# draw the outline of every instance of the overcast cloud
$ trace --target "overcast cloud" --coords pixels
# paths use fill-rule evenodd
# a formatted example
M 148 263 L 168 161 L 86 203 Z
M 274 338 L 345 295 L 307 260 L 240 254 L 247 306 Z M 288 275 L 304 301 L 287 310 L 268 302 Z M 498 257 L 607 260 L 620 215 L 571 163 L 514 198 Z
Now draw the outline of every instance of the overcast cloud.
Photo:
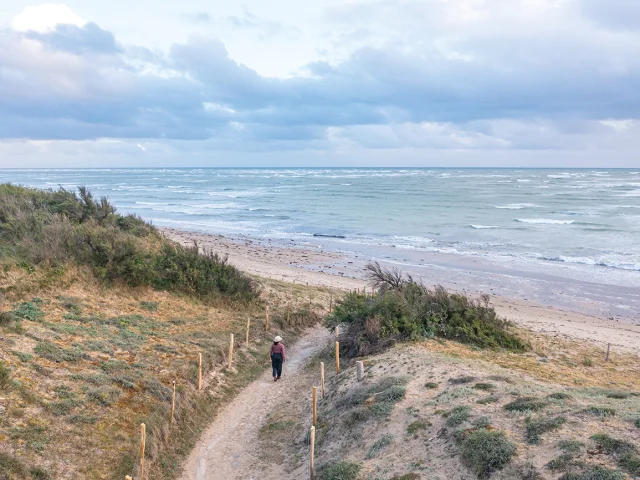
M 184 0 L 159 13 L 147 2 L 80 0 L 63 4 L 31 4 L 20 1 L 0 7 L 0 166 L 203 165 L 317 165 L 640 166 L 640 2 L 629 0 L 439 0 L 324 1 L 306 9 L 291 0 L 235 4 Z

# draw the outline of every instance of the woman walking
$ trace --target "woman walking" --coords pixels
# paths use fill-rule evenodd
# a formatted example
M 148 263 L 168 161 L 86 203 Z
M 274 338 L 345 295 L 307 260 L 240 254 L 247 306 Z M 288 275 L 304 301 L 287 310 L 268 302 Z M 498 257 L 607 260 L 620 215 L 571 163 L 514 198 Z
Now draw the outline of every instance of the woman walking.
M 274 342 L 271 347 L 270 354 L 272 365 L 273 374 L 274 382 L 280 379 L 282 371 L 282 366 L 286 359 L 285 348 L 282 343 L 282 339 L 279 335 L 274 338 Z

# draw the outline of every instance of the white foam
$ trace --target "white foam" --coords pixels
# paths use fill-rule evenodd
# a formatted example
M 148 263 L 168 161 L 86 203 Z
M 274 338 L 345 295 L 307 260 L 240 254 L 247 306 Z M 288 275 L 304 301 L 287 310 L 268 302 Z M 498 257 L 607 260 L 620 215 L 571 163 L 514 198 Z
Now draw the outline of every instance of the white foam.
M 537 218 L 532 219 L 515 219 L 515 221 L 523 223 L 534 224 L 573 224 L 575 220 L 563 220 L 553 219 Z
M 495 229 L 500 227 L 495 226 L 477 225 L 471 224 L 470 226 L 475 229 Z
M 511 204 L 500 206 L 495 206 L 495 208 L 500 209 L 518 210 L 526 208 L 533 208 L 538 207 L 538 205 L 530 203 L 519 203 L 515 204 Z

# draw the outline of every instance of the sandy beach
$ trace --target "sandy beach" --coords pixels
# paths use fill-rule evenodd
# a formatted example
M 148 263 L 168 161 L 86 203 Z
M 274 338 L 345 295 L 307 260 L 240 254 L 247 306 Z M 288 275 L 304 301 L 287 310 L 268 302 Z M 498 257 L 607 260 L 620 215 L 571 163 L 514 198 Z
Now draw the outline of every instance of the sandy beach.
M 285 281 L 344 290 L 362 288 L 368 285 L 363 275 L 363 269 L 369 259 L 359 256 L 353 258 L 319 248 L 309 248 L 291 241 L 291 247 L 283 246 L 281 242 L 261 242 L 245 237 L 234 238 L 218 235 L 163 228 L 162 232 L 169 238 L 184 245 L 191 245 L 196 241 L 200 248 L 209 249 L 228 256 L 231 263 L 248 274 Z M 609 342 L 614 353 L 618 348 L 640 354 L 640 326 L 629 322 L 588 315 L 568 309 L 561 309 L 528 301 L 492 295 L 492 302 L 499 314 L 532 331 L 562 338 L 590 341 L 604 349 Z

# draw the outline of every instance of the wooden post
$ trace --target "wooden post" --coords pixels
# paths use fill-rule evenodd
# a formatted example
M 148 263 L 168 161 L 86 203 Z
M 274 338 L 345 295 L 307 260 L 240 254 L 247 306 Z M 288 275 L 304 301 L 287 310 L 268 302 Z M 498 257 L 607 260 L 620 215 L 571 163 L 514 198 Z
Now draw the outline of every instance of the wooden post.
M 175 423 L 174 422 L 175 404 L 176 384 L 175 380 L 174 379 L 173 384 L 172 398 L 171 413 L 171 424 Z
M 198 390 L 201 391 L 202 389 L 202 353 L 199 352 L 198 355 L 199 355 L 198 372 Z
M 266 332 L 269 328 L 269 306 L 267 306 L 266 309 L 265 329 Z
M 140 480 L 144 479 L 145 456 L 146 436 L 146 425 L 142 422 L 140 426 L 141 432 L 140 455 Z
M 605 361 L 607 362 L 609 361 L 610 349 L 610 343 L 608 343 L 607 351 Z
M 339 338 L 339 326 L 336 326 L 335 328 L 335 332 L 336 340 L 340 339 Z
M 231 369 L 233 357 L 234 337 L 234 336 L 232 333 L 230 336 L 230 340 L 229 355 L 228 368 Z
M 310 479 L 313 480 L 315 477 L 314 454 L 315 454 L 314 449 L 315 451 L 315 426 L 311 426 L 310 431 Z
M 336 373 L 339 374 L 340 372 L 340 360 L 339 347 L 339 343 L 337 340 L 335 343 L 335 349 L 336 369 Z
M 245 339 L 246 347 L 248 350 L 249 346 L 249 341 L 250 323 L 251 322 L 250 317 L 247 322 L 246 334 Z
M 313 385 L 312 389 L 312 393 L 313 411 L 313 420 L 312 425 L 316 426 L 317 420 L 317 387 Z
M 290 322 L 290 315 L 291 307 L 291 303 L 289 300 L 287 308 L 287 324 L 291 323 Z
M 128 475 L 126 477 L 125 475 L 125 480 L 132 480 L 132 477 Z
M 321 362 L 320 365 L 321 386 L 321 392 L 323 400 L 325 397 L 325 379 L 324 366 L 324 362 Z
M 364 377 L 364 366 L 363 361 L 357 361 L 356 364 L 357 381 L 360 382 Z

